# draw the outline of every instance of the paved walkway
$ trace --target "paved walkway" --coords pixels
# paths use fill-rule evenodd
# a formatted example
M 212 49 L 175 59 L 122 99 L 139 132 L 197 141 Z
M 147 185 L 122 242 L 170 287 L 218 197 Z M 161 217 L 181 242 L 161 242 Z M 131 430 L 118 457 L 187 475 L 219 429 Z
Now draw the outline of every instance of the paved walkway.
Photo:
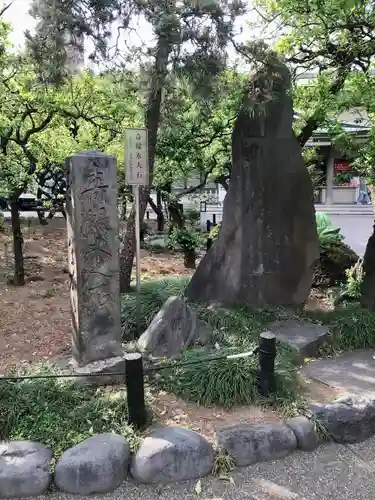
M 352 446 L 330 444 L 320 447 L 313 453 L 296 452 L 285 459 L 277 461 L 260 463 L 251 467 L 240 469 L 233 476 L 234 483 L 213 478 L 205 478 L 201 480 L 202 492 L 198 495 L 195 491 L 195 482 L 166 486 L 136 486 L 131 483 L 126 483 L 113 494 L 84 497 L 55 493 L 38 499 L 43 500 L 102 500 L 257 500 L 370 500 L 375 498 L 375 438 Z
M 349 245 L 359 256 L 363 256 L 365 251 L 368 239 L 372 233 L 372 227 L 375 219 L 370 215 L 366 216 L 358 215 L 328 215 L 334 225 L 341 228 L 341 232 L 345 235 L 345 243 Z
M 375 349 L 359 349 L 354 351 L 344 352 L 343 354 L 330 358 L 320 359 L 312 361 L 302 367 L 301 372 L 306 376 L 312 378 L 332 387 L 347 392 L 370 397 L 375 397 Z

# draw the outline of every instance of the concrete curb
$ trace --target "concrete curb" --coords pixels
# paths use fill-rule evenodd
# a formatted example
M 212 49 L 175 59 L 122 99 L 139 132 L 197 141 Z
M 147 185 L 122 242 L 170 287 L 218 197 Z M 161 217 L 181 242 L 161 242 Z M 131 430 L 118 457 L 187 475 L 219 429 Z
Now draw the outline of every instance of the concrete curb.
M 238 467 L 285 457 L 296 450 L 312 451 L 328 438 L 340 444 L 359 442 L 375 435 L 375 400 L 356 396 L 349 396 L 327 404 L 315 404 L 310 406 L 308 417 L 301 415 L 279 423 L 271 424 L 237 425 L 219 429 L 216 438 L 216 447 L 219 452 L 203 437 L 191 430 L 178 427 L 166 427 L 153 432 L 142 440 L 136 453 L 131 456 L 125 438 L 114 434 L 100 434 L 87 439 L 64 453 L 57 462 L 53 478 L 49 471 L 53 452 L 41 444 L 27 441 L 0 442 L 0 498 L 18 498 L 42 495 L 47 491 L 52 481 L 60 491 L 77 493 L 84 495 L 114 491 L 129 475 L 139 483 L 162 484 L 195 479 L 209 475 L 212 471 L 217 457 L 224 452 L 232 457 Z M 16 478 L 23 477 L 22 483 Z

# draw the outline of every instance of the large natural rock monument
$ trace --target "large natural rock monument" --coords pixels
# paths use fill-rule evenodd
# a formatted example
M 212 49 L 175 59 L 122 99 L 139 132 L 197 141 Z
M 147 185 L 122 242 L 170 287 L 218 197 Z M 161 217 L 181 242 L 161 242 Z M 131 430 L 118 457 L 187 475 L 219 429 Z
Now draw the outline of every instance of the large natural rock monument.
M 375 312 L 375 223 L 373 227 L 373 232 L 368 241 L 365 252 L 363 260 L 363 281 L 361 287 L 361 305 Z
M 191 300 L 225 305 L 272 306 L 299 307 L 304 305 L 308 297 L 312 282 L 314 264 L 319 256 L 318 243 L 313 202 L 313 190 L 310 178 L 301 156 L 301 148 L 292 130 L 293 114 L 290 73 L 285 66 L 275 57 L 264 64 L 264 68 L 250 79 L 232 135 L 232 170 L 229 188 L 224 203 L 222 223 L 218 238 L 200 263 L 187 288 L 186 295 Z
M 73 329 L 73 358 L 81 365 L 121 354 L 120 296 L 119 285 L 119 229 L 117 205 L 117 178 L 116 159 L 96 151 L 83 151 L 67 160 L 68 180 L 67 186 L 68 258 Z

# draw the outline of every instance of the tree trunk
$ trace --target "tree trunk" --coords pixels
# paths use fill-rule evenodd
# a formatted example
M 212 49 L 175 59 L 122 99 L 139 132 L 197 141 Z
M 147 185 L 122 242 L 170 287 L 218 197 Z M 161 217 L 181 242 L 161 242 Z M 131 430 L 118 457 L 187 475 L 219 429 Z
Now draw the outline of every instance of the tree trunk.
M 164 36 L 160 35 L 158 39 L 152 79 L 149 92 L 145 120 L 146 127 L 148 131 L 149 178 L 149 185 L 140 189 L 140 221 L 143 220 L 149 196 L 153 178 L 153 172 L 158 130 L 160 119 L 161 110 L 162 92 L 164 86 L 167 73 L 167 67 L 169 55 L 171 51 L 171 42 Z M 133 204 L 132 210 L 129 216 L 126 227 L 120 250 L 120 289 L 121 293 L 129 290 L 135 250 L 135 208 Z
M 40 224 L 45 226 L 48 225 L 48 221 L 46 220 L 45 213 L 43 211 L 39 210 L 38 209 L 37 214 L 39 221 Z
M 164 231 L 164 215 L 162 205 L 161 194 L 159 190 L 157 193 L 157 205 L 149 195 L 148 202 L 156 215 L 157 215 L 157 230 L 160 231 Z
M 195 250 L 184 250 L 184 264 L 185 268 L 190 269 L 195 269 L 196 267 L 196 254 Z
M 160 190 L 158 190 L 157 193 L 157 206 L 158 210 L 157 215 L 157 230 L 163 233 L 164 229 L 165 221 L 163 212 L 162 201 L 162 196 Z
M 183 229 L 184 225 L 183 211 L 181 209 L 180 203 L 174 202 L 175 203 L 171 203 L 168 205 L 168 209 L 170 216 L 170 232 L 174 228 Z
M 20 219 L 18 199 L 11 199 L 10 205 L 11 215 L 11 221 L 13 238 L 14 258 L 14 273 L 13 284 L 16 286 L 23 286 L 25 283 L 24 260 L 23 257 L 23 241 L 21 229 L 21 223 Z

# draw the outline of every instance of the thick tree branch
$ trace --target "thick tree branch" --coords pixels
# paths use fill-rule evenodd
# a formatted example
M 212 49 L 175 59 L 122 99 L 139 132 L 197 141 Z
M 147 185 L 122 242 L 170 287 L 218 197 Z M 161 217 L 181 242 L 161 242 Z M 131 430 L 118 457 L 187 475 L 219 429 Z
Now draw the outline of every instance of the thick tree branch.
M 150 195 L 148 198 L 148 202 L 151 207 L 157 216 L 158 215 L 163 215 L 163 213 L 151 197 Z
M 21 142 L 25 143 L 26 145 L 31 136 L 40 132 L 46 128 L 52 120 L 52 119 L 54 115 L 52 112 L 49 112 L 45 119 L 37 126 L 33 127 L 26 132 Z
M 14 2 L 13 0 L 12 1 L 4 6 L 0 9 L 0 17 L 3 16 L 3 15 L 11 6 Z

